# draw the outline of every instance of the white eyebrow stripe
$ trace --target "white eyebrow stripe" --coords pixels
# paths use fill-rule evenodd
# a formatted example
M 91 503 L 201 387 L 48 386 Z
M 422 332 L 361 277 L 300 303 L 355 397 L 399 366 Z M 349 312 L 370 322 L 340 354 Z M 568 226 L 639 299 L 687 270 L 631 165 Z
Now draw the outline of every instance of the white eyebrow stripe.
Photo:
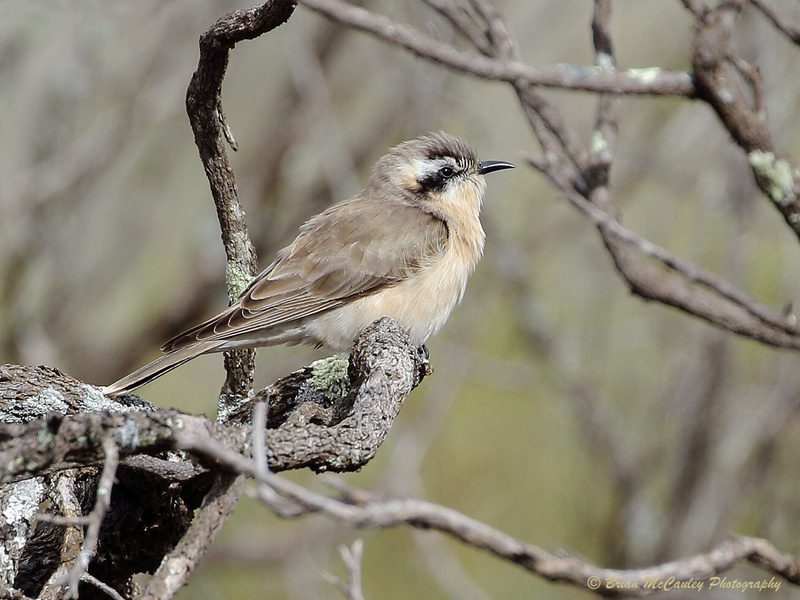
M 434 174 L 444 166 L 452 166 L 457 170 L 461 170 L 461 168 L 453 157 L 438 157 L 434 159 L 415 159 L 414 162 L 413 171 L 418 181 Z

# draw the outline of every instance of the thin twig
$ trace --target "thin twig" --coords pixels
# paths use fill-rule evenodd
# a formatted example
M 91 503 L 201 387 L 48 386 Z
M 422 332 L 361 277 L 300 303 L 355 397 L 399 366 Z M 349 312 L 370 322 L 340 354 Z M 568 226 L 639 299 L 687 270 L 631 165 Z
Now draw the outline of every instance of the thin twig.
M 763 113 L 765 106 L 765 94 L 763 81 L 757 67 L 735 55 L 729 55 L 728 58 L 751 86 L 753 97 L 753 110 L 757 113 Z
M 84 573 L 81 577 L 82 582 L 90 584 L 99 589 L 115 600 L 126 600 L 119 592 L 110 586 L 99 580 L 95 577 L 88 573 Z
M 92 520 L 92 515 L 82 516 L 78 516 L 70 517 L 72 516 L 53 515 L 45 513 L 37 513 L 34 520 L 41 522 L 45 522 L 57 525 L 68 526 L 83 526 L 88 525 Z
M 721 2 L 696 22 L 696 36 L 692 56 L 692 65 L 697 97 L 711 107 L 733 140 L 747 156 L 752 168 L 755 181 L 762 193 L 782 215 L 785 222 L 795 235 L 800 239 L 800 179 L 795 166 L 776 145 L 764 114 L 760 109 L 760 79 L 754 71 L 744 77 L 738 61 L 731 58 L 735 53 L 732 41 L 742 14 L 748 5 L 748 0 L 727 0 Z M 751 97 L 757 98 L 755 109 Z
M 297 505 L 298 513 L 321 513 L 358 527 L 381 528 L 403 525 L 441 531 L 479 549 L 493 554 L 553 581 L 568 583 L 604 595 L 646 595 L 656 590 L 647 586 L 647 582 L 671 579 L 678 581 L 703 580 L 729 569 L 741 561 L 748 561 L 784 578 L 791 583 L 800 584 L 800 565 L 794 557 L 780 552 L 766 539 L 739 537 L 725 542 L 710 552 L 644 569 L 628 570 L 604 569 L 571 557 L 555 556 L 533 545 L 514 538 L 483 523 L 448 508 L 422 500 L 381 498 L 359 490 L 349 494 L 346 487 L 340 487 L 344 497 L 336 499 L 313 492 L 300 485 L 269 472 L 260 474 L 255 461 L 225 446 L 212 438 L 200 439 L 188 437 L 182 440 L 186 449 L 198 451 L 237 472 L 246 474 L 262 484 L 254 490 L 254 496 L 259 499 L 264 491 L 271 502 L 276 493 Z
M 82 526 L 68 525 L 65 530 L 58 551 L 58 565 L 44 584 L 38 596 L 41 600 L 61 599 L 65 596 L 63 589 L 69 583 L 71 569 L 74 567 L 79 550 L 85 542 L 84 530 Z M 76 471 L 70 470 L 56 475 L 55 482 L 51 487 L 49 494 L 55 508 L 64 516 L 68 518 L 80 516 L 82 510 L 80 502 L 75 492 Z M 72 590 L 67 590 L 68 594 Z
M 113 486 L 119 461 L 119 452 L 114 442 L 108 437 L 104 437 L 101 443 L 105 457 L 103 469 L 97 484 L 95 504 L 90 516 L 83 544 L 69 572 L 69 589 L 65 598 L 78 598 L 78 589 L 81 578 L 88 573 L 88 568 L 97 548 L 102 522 L 110 505 Z
M 590 150 L 601 166 L 604 183 L 608 180 L 608 175 L 615 150 L 618 125 L 618 111 L 619 101 L 616 97 L 606 94 L 599 94 L 597 103 L 595 129 L 590 146 Z M 593 40 L 595 51 L 595 63 L 598 68 L 605 70 L 613 70 L 616 66 L 610 25 L 611 15 L 611 0 L 595 0 L 592 24 Z
M 700 0 L 681 0 L 682 4 L 697 18 L 701 18 L 708 10 L 707 5 Z
M 470 14 L 466 8 L 455 0 L 422 0 L 448 20 L 457 32 L 463 36 L 485 56 L 492 56 L 493 46 L 487 38 L 485 29 L 478 26 L 473 14 Z
M 347 581 L 345 582 L 329 573 L 323 574 L 328 581 L 335 585 L 347 600 L 364 600 L 361 579 L 361 568 L 363 552 L 363 539 L 357 539 L 350 547 L 342 545 L 339 549 L 340 555 L 347 571 Z
M 255 463 L 259 472 L 263 473 L 269 470 L 267 459 L 266 441 L 267 421 L 267 402 L 256 402 L 253 409 L 253 423 L 252 452 Z

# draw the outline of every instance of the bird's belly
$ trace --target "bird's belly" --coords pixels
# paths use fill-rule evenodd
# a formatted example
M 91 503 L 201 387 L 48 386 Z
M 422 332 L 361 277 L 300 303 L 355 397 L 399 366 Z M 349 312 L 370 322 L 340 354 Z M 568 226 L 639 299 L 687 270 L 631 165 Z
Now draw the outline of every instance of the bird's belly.
M 460 302 L 466 286 L 467 280 L 477 261 L 477 257 L 452 249 L 426 269 L 402 282 L 370 295 L 360 298 L 313 319 L 306 327 L 306 333 L 328 347 L 339 350 L 347 350 L 360 331 L 379 318 L 386 316 L 395 320 L 406 330 L 415 345 L 421 345 L 442 327 L 454 307 Z

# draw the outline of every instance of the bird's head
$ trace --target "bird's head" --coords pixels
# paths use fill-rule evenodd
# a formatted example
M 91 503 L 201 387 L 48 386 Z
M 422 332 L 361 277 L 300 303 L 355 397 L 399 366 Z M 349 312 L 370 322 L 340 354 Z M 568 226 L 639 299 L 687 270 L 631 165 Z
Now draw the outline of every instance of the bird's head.
M 493 171 L 515 167 L 511 163 L 500 161 L 479 161 L 474 150 L 462 140 L 443 132 L 427 134 L 394 147 L 377 163 L 369 184 L 371 191 L 387 199 L 408 202 L 447 221 L 455 213 L 467 210 L 476 217 L 479 213 L 485 184 L 484 175 Z

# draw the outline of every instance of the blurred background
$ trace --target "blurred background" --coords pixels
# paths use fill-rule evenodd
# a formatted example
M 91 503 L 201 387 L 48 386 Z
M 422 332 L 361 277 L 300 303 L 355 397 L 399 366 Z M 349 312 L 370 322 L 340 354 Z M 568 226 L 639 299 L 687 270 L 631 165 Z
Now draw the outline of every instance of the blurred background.
M 230 157 L 262 267 L 309 216 L 361 189 L 375 160 L 390 146 L 430 130 L 445 130 L 468 140 L 483 158 L 516 161 L 518 169 L 490 176 L 483 218 L 488 237 L 485 256 L 445 329 L 428 344 L 436 373 L 412 393 L 380 453 L 362 472 L 343 477 L 351 484 L 388 494 L 419 497 L 446 505 L 553 552 L 561 548 L 604 567 L 639 567 L 707 550 L 733 533 L 767 537 L 783 552 L 800 553 L 800 501 L 795 483 L 800 460 L 800 371 L 797 356 L 725 334 L 669 308 L 640 301 L 622 284 L 592 227 L 521 157 L 538 149 L 510 88 L 461 76 L 333 24 L 300 6 L 286 26 L 234 49 L 224 87 L 224 108 L 240 149 Z M 162 341 L 225 307 L 224 257 L 215 213 L 183 105 L 186 87 L 198 60 L 197 37 L 224 13 L 250 5 L 228 0 L 0 0 L 0 362 L 52 365 L 82 380 L 104 385 L 157 356 Z M 776 211 L 755 190 L 747 163 L 705 104 L 674 99 L 624 98 L 612 183 L 627 226 L 668 250 L 712 270 L 777 310 L 792 302 L 800 283 L 799 244 Z M 364 537 L 364 591 L 367 598 L 575 598 L 589 595 L 550 583 L 429 531 L 356 531 L 320 516 L 283 522 L 246 496 L 180 597 L 203 599 L 243 598 L 330 599 L 340 595 L 321 573 L 345 574 L 336 548 Z M 498 0 L 529 64 L 593 64 L 589 0 Z M 693 36 L 691 17 L 679 2 L 621 1 L 614 3 L 613 28 L 619 66 L 687 70 Z M 798 51 L 751 8 L 738 26 L 737 48 L 763 72 L 770 125 L 779 148 L 800 157 Z M 140 395 L 161 406 L 213 415 L 224 372 L 219 355 L 199 358 L 142 389 Z M 312 349 L 278 347 L 259 351 L 257 381 L 260 387 L 324 354 Z M 450 39 L 448 27 L 420 1 L 382 2 L 369 7 Z M 546 95 L 588 139 L 596 100 L 588 94 L 547 91 Z M 728 574 L 729 579 L 767 581 L 766 573 L 744 566 Z M 325 492 L 324 478 L 300 471 L 288 477 Z M 775 0 L 780 10 L 798 22 L 800 6 L 791 0 Z M 738 593 L 704 592 L 702 597 L 757 597 Z M 786 583 L 772 598 L 789 598 Z

